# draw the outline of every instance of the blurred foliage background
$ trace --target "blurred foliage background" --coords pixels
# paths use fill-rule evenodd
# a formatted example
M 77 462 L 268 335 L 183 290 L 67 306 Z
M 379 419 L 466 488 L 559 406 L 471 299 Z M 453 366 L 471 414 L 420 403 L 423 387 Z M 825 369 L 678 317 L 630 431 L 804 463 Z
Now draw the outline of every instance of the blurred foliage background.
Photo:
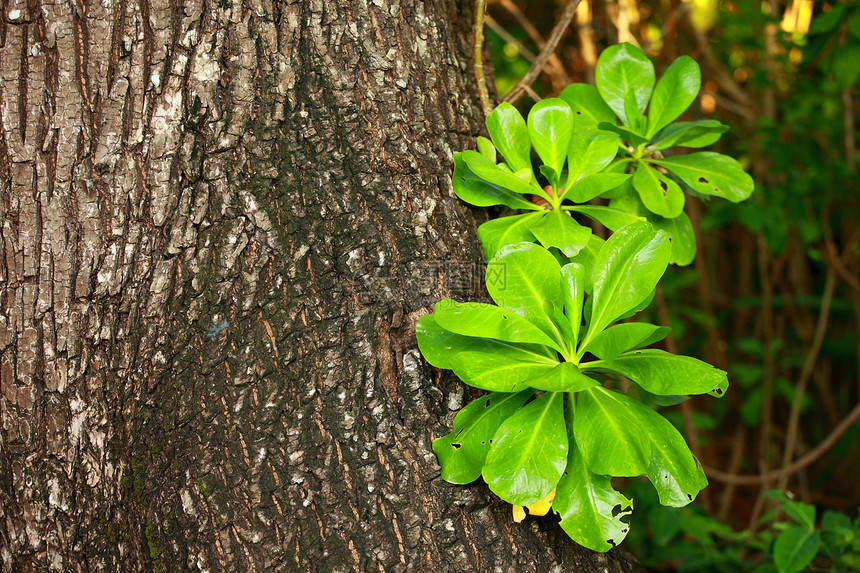
M 699 100 L 681 120 L 718 119 L 733 128 L 713 149 L 739 159 L 756 180 L 756 193 L 741 204 L 703 198 L 687 201 L 686 211 L 696 230 L 699 251 L 693 266 L 670 269 L 650 313 L 674 329 L 667 350 L 699 357 L 728 372 L 733 386 L 724 400 L 694 399 L 666 412 L 686 435 L 712 482 L 693 505 L 680 511 L 659 507 L 651 489 L 639 483 L 617 484 L 635 490 L 638 517 L 624 546 L 653 569 L 689 571 L 860 571 L 860 449 L 857 445 L 860 434 L 860 205 L 857 181 L 857 87 L 860 76 L 860 2 L 797 0 L 580 0 L 486 0 L 484 57 L 491 60 L 498 99 L 512 100 L 524 115 L 537 98 L 556 96 L 569 82 L 594 82 L 594 66 L 601 49 L 623 40 L 641 47 L 654 60 L 658 75 L 679 55 L 691 55 L 702 67 L 703 82 Z M 563 34 L 532 84 L 518 86 L 557 28 Z M 781 544 L 814 553 L 811 563 L 774 558 Z M 771 490 L 788 490 L 792 501 Z

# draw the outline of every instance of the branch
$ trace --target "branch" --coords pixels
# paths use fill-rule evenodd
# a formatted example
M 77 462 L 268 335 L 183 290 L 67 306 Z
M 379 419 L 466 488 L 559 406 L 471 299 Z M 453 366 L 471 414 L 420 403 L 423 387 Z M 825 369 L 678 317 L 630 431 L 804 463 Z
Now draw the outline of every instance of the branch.
M 725 472 L 703 465 L 704 470 L 708 477 L 724 483 L 735 485 L 757 485 L 790 475 L 808 466 L 829 450 L 843 435 L 860 416 L 860 404 L 859 402 L 835 429 L 814 449 L 791 464 L 773 472 L 761 475 L 737 475 Z
M 537 58 L 523 78 L 520 81 L 506 96 L 504 100 L 508 102 L 513 103 L 523 95 L 528 87 L 535 81 L 551 54 L 552 55 L 575 15 L 577 7 L 581 0 L 570 0 L 565 7 L 561 16 L 552 31 L 546 43 Z
M 484 19 L 485 5 L 485 0 L 476 0 L 475 16 L 474 23 L 474 42 L 473 46 L 474 68 L 478 91 L 484 116 L 488 116 L 491 111 L 491 107 L 486 82 L 483 66 Z

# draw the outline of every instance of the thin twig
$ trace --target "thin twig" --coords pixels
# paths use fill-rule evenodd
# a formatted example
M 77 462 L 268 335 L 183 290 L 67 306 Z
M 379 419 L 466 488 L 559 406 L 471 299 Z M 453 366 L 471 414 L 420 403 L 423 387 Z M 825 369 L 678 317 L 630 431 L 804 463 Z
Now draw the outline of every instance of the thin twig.
M 474 44 L 473 48 L 474 66 L 474 71 L 483 113 L 485 117 L 489 115 L 491 111 L 491 106 L 483 66 L 484 19 L 485 5 L 485 0 L 476 0 L 474 24 Z
M 708 477 L 724 483 L 736 485 L 760 485 L 765 482 L 770 482 L 781 477 L 790 475 L 808 466 L 827 452 L 860 417 L 860 401 L 851 411 L 818 446 L 791 464 L 768 474 L 762 475 L 737 475 L 721 471 L 707 466 L 702 466 Z
M 505 101 L 512 103 L 521 97 L 525 92 L 525 88 L 533 83 L 540 73 L 544 65 L 557 46 L 570 24 L 576 12 L 576 9 L 581 0 L 570 0 L 565 7 L 561 16 L 552 31 L 549 38 L 537 58 L 523 78 L 520 81 L 505 97 Z
M 821 348 L 827 328 L 836 281 L 836 274 L 831 265 L 826 275 L 824 289 L 819 316 L 811 346 L 808 352 L 799 377 L 791 405 L 785 447 L 783 455 L 783 467 L 788 465 L 793 455 L 796 444 L 801 405 Z M 785 488 L 788 476 L 780 476 L 778 488 Z
M 496 22 L 490 14 L 485 14 L 485 24 L 506 42 L 516 47 L 518 54 L 523 57 L 531 63 L 535 62 L 536 57 L 533 53 L 513 36 L 503 27 Z
M 545 40 L 532 23 L 523 13 L 513 0 L 499 0 L 499 4 L 511 15 L 529 36 L 540 51 L 545 45 Z M 569 82 L 560 58 L 553 53 L 550 56 L 547 62 L 547 68 L 551 69 L 554 76 L 558 76 L 563 80 L 565 85 Z

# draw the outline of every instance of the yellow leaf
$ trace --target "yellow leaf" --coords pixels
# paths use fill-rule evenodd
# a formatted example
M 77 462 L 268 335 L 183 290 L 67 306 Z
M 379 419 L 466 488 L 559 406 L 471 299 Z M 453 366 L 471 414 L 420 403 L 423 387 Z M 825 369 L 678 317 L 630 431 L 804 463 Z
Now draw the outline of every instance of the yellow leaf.
M 513 519 L 515 523 L 520 523 L 525 519 L 526 515 L 523 506 L 513 505 Z

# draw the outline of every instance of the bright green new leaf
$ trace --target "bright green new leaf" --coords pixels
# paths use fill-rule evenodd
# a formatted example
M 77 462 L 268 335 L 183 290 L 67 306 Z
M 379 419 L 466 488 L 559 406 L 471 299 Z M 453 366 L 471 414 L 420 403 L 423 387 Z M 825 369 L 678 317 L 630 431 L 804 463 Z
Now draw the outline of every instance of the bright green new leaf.
M 462 303 L 446 298 L 436 303 L 434 313 L 437 324 L 444 329 L 459 335 L 494 339 L 510 342 L 539 344 L 550 346 L 561 352 L 560 345 L 531 323 L 513 312 L 494 305 L 470 302 Z
M 459 154 L 463 161 L 472 173 L 487 182 L 500 188 L 512 191 L 518 194 L 527 194 L 541 193 L 542 191 L 536 182 L 529 183 L 514 174 L 504 170 L 494 163 L 479 153 L 471 150 L 467 150 Z M 520 201 L 515 208 L 522 208 L 535 210 L 536 206 L 522 197 L 517 196 Z
M 653 215 L 647 218 L 654 228 L 665 231 L 671 241 L 671 254 L 670 263 L 676 264 L 680 266 L 685 266 L 690 264 L 694 260 L 696 252 L 696 240 L 694 231 L 690 220 L 686 214 L 682 212 L 680 216 L 669 219 Z
M 658 349 L 635 350 L 606 361 L 605 367 L 617 372 L 632 380 L 649 392 L 659 395 L 691 395 L 708 393 L 718 397 L 722 396 L 728 387 L 727 376 L 725 372 L 695 358 L 675 355 Z
M 612 110 L 603 99 L 595 86 L 582 83 L 568 85 L 558 96 L 567 102 L 574 112 L 574 128 L 575 134 L 590 128 L 596 128 L 600 122 L 615 122 L 615 116 Z
M 490 489 L 501 498 L 511 504 L 527 506 L 545 497 L 557 484 L 567 464 L 568 440 L 563 411 L 563 393 L 547 392 L 512 415 L 500 426 L 493 438 L 493 443 L 486 459 L 482 474 Z
M 544 215 L 544 211 L 492 219 L 479 226 L 478 233 L 487 260 L 492 259 L 503 246 L 521 242 L 533 242 L 537 240 L 529 229 L 536 221 Z
M 615 232 L 606 242 L 598 255 L 593 267 L 593 279 L 592 314 L 587 335 L 585 339 L 586 344 L 608 325 L 648 298 L 667 267 L 671 249 L 668 238 L 662 230 L 655 232 L 647 222 L 637 222 Z
M 473 351 L 458 351 L 449 360 L 453 371 L 464 382 L 474 387 L 495 392 L 518 392 L 530 386 L 529 380 L 543 375 L 551 370 L 560 362 L 556 359 L 546 356 L 541 347 L 510 343 L 480 338 L 466 338 L 484 343 L 483 347 Z
M 578 205 L 574 206 L 566 206 L 562 208 L 569 211 L 581 213 L 592 219 L 597 221 L 611 230 L 616 231 L 622 227 L 644 219 L 640 216 L 614 208 L 596 205 Z
M 659 136 L 649 147 L 649 149 L 660 150 L 675 146 L 680 146 L 696 148 L 708 146 L 718 141 L 722 134 L 729 130 L 729 127 L 716 120 L 702 120 L 694 122 L 678 122 L 668 125 Z
M 637 48 L 630 43 L 622 43 L 610 47 L 604 50 L 598 59 L 595 71 L 596 84 L 601 96 L 625 125 L 632 125 L 634 118 L 628 116 L 632 105 L 638 114 L 644 112 L 651 96 L 655 80 L 654 64 Z
M 708 483 L 702 468 L 692 454 L 684 439 L 671 423 L 656 412 L 638 402 L 623 396 L 629 400 L 632 415 L 639 418 L 639 424 L 644 430 L 645 437 L 650 441 L 651 453 L 651 461 L 646 474 L 658 493 L 660 504 L 672 507 L 683 507 L 690 503 Z
M 560 514 L 562 529 L 577 543 L 595 551 L 605 552 L 617 545 L 626 537 L 629 527 L 621 518 L 632 514 L 632 501 L 612 488 L 610 478 L 596 474 L 590 471 L 576 445 L 571 442 L 567 466 L 558 484 L 552 508 Z
M 570 326 L 571 337 L 568 343 L 575 350 L 581 328 L 586 276 L 587 274 L 583 266 L 576 263 L 569 263 L 561 268 L 561 288 L 563 300 L 564 314 Z
M 670 218 L 678 217 L 683 211 L 685 200 L 684 194 L 681 188 L 677 183 L 643 162 L 639 162 L 632 180 L 633 186 L 643 203 L 649 211 L 663 217 Z
M 497 157 L 496 153 L 496 149 L 490 140 L 481 136 L 478 136 L 477 141 L 478 152 L 492 162 L 496 164 Z
M 599 333 L 592 341 L 585 350 L 604 360 L 610 361 L 629 350 L 647 346 L 665 338 L 671 331 L 669 327 L 658 326 L 647 323 L 629 322 L 615 325 Z
M 701 83 L 701 76 L 698 64 L 691 58 L 687 56 L 681 56 L 670 65 L 657 83 L 652 96 L 648 116 L 648 128 L 647 135 L 649 139 L 664 127 L 679 117 L 693 102 L 698 94 Z
M 520 243 L 503 247 L 489 263 L 486 272 L 486 286 L 491 297 L 499 306 L 509 309 L 537 326 L 561 345 L 564 339 L 558 328 L 550 318 L 562 305 L 560 285 L 560 266 L 557 260 L 544 248 L 532 243 Z
M 533 389 L 555 392 L 577 392 L 598 385 L 598 381 L 582 373 L 576 365 L 570 362 L 562 362 L 545 374 L 535 378 L 530 379 L 528 383 Z
M 563 168 L 573 132 L 573 111 L 565 101 L 557 98 L 550 98 L 542 100 L 534 105 L 529 112 L 527 123 L 529 135 L 533 146 L 544 164 L 560 175 Z
M 820 532 L 797 526 L 790 526 L 780 533 L 774 544 L 774 562 L 780 573 L 798 573 L 806 568 L 812 561 L 820 548 L 821 542 Z
M 524 169 L 533 170 L 530 158 L 531 144 L 526 123 L 516 108 L 507 102 L 503 102 L 490 113 L 486 120 L 488 130 L 493 142 L 510 168 L 515 172 Z
M 744 171 L 739 162 L 732 158 L 718 153 L 710 152 L 697 152 L 687 155 L 678 156 L 662 159 L 650 159 L 649 161 L 668 169 L 693 189 L 701 194 L 723 197 L 733 202 L 737 202 L 747 199 L 752 193 L 754 189 L 754 183 L 752 177 Z
M 512 208 L 535 210 L 540 208 L 516 193 L 503 186 L 496 185 L 475 174 L 468 166 L 464 159 L 464 154 L 473 153 L 503 174 L 505 173 L 484 157 L 476 152 L 471 151 L 454 154 L 455 169 L 452 181 L 454 191 L 460 199 L 470 204 L 483 207 L 495 205 L 505 205 Z M 516 186 L 525 185 L 512 174 L 504 174 L 508 176 L 521 182 Z
M 535 393 L 530 389 L 517 393 L 492 393 L 474 400 L 460 411 L 454 419 L 452 433 L 433 441 L 432 448 L 439 460 L 442 478 L 449 483 L 462 484 L 470 483 L 479 477 L 494 435 L 500 425 L 516 411 Z
M 576 203 L 585 203 L 596 197 L 625 183 L 631 176 L 621 173 L 603 172 L 585 176 L 570 187 L 563 196 L 564 199 L 568 199 Z
M 567 191 L 575 183 L 584 177 L 598 173 L 608 166 L 616 156 L 618 149 L 618 137 L 614 135 L 605 133 L 592 128 L 578 133 L 573 137 L 567 153 L 568 171 L 563 191 Z
M 639 418 L 632 409 L 631 403 L 646 408 L 625 395 L 598 386 L 579 392 L 576 396 L 576 411 L 573 422 L 575 441 L 585 459 L 587 467 L 595 474 L 610 476 L 638 476 L 646 473 L 650 464 L 651 454 L 651 443 L 643 430 Z
M 469 349 L 474 350 L 477 346 L 469 346 L 473 342 L 463 339 L 467 338 L 450 332 L 438 325 L 432 313 L 421 317 L 416 325 L 416 336 L 419 348 L 426 361 L 433 366 L 444 369 L 452 369 L 450 358 L 465 345 Z
M 531 231 L 541 244 L 546 248 L 555 247 L 562 251 L 568 257 L 574 256 L 585 247 L 591 234 L 591 229 L 581 225 L 565 212 L 560 210 L 553 210 L 546 213 L 536 224 L 531 227 Z

